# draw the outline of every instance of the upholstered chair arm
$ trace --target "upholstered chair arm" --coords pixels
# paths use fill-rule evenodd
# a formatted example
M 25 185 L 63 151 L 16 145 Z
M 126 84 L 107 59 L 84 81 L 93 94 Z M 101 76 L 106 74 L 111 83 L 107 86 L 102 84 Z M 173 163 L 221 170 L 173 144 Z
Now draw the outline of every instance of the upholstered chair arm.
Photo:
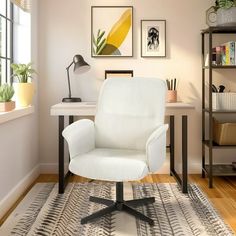
M 168 128 L 168 127 L 167 123 L 166 125 L 162 125 L 160 126 L 151 134 L 146 143 L 146 153 L 148 164 L 148 165 L 150 172 L 156 172 L 163 164 L 165 160 L 166 154 L 166 132 Z
M 95 139 L 94 122 L 88 119 L 82 119 L 80 120 L 75 122 L 65 128 L 62 133 L 63 137 L 65 138 L 67 142 L 69 147 L 70 157 L 72 159 L 76 156 L 80 154 L 88 152 L 94 149 L 95 147 Z

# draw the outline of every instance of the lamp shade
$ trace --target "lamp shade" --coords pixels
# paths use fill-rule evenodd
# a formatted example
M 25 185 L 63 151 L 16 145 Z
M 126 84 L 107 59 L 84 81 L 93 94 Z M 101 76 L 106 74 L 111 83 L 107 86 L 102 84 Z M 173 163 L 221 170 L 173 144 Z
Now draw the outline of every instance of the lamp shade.
M 90 65 L 86 62 L 84 60 L 82 56 L 80 55 L 75 55 L 73 59 L 74 67 L 74 73 L 77 74 L 81 74 L 86 72 L 90 69 Z

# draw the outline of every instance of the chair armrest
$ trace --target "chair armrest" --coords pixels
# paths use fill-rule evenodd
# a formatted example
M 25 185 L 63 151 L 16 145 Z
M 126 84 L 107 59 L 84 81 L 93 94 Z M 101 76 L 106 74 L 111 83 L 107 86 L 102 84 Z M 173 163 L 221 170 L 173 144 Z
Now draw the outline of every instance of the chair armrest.
M 70 157 L 72 159 L 76 156 L 83 153 L 89 152 L 89 151 L 94 149 L 95 147 L 95 139 L 94 122 L 88 119 L 82 119 L 80 120 L 75 122 L 65 128 L 62 133 L 63 137 L 65 138 L 67 142 L 69 147 Z
M 146 153 L 148 164 L 148 165 L 150 172 L 156 172 L 163 164 L 165 160 L 166 156 L 166 132 L 168 128 L 168 127 L 167 123 L 166 125 L 162 125 L 160 126 L 151 134 L 146 143 Z

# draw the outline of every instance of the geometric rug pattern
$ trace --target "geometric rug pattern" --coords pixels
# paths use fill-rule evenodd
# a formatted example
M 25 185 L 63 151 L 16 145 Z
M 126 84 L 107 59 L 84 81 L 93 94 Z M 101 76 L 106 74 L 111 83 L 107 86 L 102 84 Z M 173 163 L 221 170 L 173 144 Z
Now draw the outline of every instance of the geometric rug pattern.
M 32 236 L 36 235 L 47 236 L 55 235 L 58 236 L 126 236 L 130 235 L 145 236 L 169 236 L 173 235 L 180 236 L 186 235 L 187 236 L 229 236 L 234 235 L 233 231 L 225 223 L 199 188 L 193 184 L 189 185 L 188 190 L 188 194 L 183 194 L 177 184 L 162 184 L 148 183 L 144 184 L 136 183 L 128 183 L 124 185 L 125 200 L 148 197 L 155 197 L 155 203 L 140 207 L 136 209 L 154 220 L 154 226 L 149 226 L 149 224 L 135 218 L 123 212 L 116 212 L 84 225 L 80 225 L 80 219 L 103 208 L 103 205 L 96 204 L 89 201 L 89 196 L 94 196 L 114 199 L 115 193 L 115 184 L 111 183 L 68 183 L 64 194 L 58 194 L 58 185 L 53 183 L 37 183 L 30 191 L 10 216 L 0 229 L 0 235 L 7 236 L 7 235 Z

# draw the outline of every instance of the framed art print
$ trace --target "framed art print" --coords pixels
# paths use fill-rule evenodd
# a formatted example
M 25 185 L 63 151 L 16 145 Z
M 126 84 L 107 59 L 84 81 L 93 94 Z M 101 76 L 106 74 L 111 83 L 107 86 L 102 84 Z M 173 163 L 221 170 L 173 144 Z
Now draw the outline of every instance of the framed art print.
M 132 78 L 133 76 L 133 70 L 105 70 L 105 79 L 112 78 Z
M 166 21 L 164 20 L 141 20 L 141 57 L 165 57 L 166 55 Z
M 91 11 L 91 51 L 92 57 L 133 57 L 133 6 L 92 6 Z

